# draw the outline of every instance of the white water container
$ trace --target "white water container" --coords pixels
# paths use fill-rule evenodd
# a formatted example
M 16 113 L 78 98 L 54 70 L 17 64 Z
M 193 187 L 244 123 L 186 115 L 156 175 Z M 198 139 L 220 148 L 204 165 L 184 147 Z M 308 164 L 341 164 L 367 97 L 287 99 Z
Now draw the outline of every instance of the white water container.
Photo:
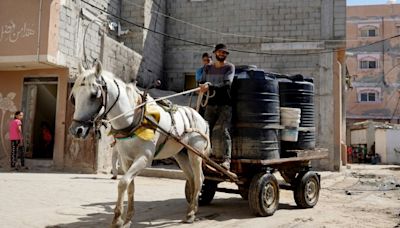
M 300 123 L 301 111 L 301 109 L 297 108 L 292 108 L 282 107 L 280 108 L 281 120 L 281 125 L 285 126 L 290 127 L 298 128 Z
M 286 141 L 295 142 L 298 140 L 298 128 L 300 123 L 301 113 L 301 109 L 297 108 L 295 108 L 281 107 L 280 110 L 281 124 L 286 128 L 281 130 L 281 137 L 282 141 Z

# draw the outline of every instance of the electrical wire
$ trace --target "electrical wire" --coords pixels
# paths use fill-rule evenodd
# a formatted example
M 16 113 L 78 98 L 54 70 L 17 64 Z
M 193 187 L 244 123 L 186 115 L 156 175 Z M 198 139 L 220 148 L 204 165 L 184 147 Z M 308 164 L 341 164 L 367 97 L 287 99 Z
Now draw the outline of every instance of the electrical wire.
M 352 111 L 360 105 L 362 105 L 362 103 L 355 103 L 352 107 L 347 109 L 346 112 L 350 112 Z M 393 92 L 391 96 L 387 99 L 386 99 L 384 107 L 388 107 L 386 106 L 390 103 L 389 102 L 393 97 L 393 96 L 397 94 L 396 92 Z M 385 73 L 385 75 L 387 75 L 393 71 L 395 69 L 400 66 L 400 63 L 397 64 L 391 68 L 388 72 Z M 376 83 L 372 85 L 368 85 L 367 87 L 375 87 L 379 86 L 381 82 L 377 83 Z M 393 119 L 393 115 L 392 113 L 392 117 Z
M 272 41 L 276 40 L 287 41 L 336 41 L 343 42 L 347 40 L 310 40 L 298 39 L 275 37 L 261 37 L 248 35 L 229 33 L 224 33 L 214 30 L 199 26 L 173 17 L 160 12 L 156 11 L 150 9 L 151 12 L 177 21 L 209 32 L 217 33 L 223 36 L 234 36 L 252 38 L 269 39 Z M 389 40 L 400 37 L 400 34 L 393 36 L 364 45 L 350 48 L 339 48 L 335 50 L 331 50 L 314 52 L 306 50 L 304 50 L 308 53 L 276 53 L 262 52 L 245 50 L 233 49 L 229 50 L 242 53 L 254 54 L 273 55 L 309 55 L 316 54 L 331 53 L 345 50 L 347 51 L 356 50 Z M 133 22 L 121 17 L 108 12 L 84 0 L 81 1 L 94 8 L 111 16 L 127 23 L 148 31 L 170 38 L 195 45 L 206 47 L 213 48 L 213 45 L 205 44 L 198 42 L 184 39 L 151 29 Z M 87 26 L 84 33 L 83 43 L 85 46 L 85 41 L 87 30 L 94 20 L 92 20 Z M 391 118 L 392 120 L 398 108 L 400 97 L 399 97 L 394 111 Z M 148 8 L 132 2 L 127 3 L 133 5 L 140 7 L 144 9 Z M 400 65 L 400 63 L 389 70 L 386 74 L 388 74 L 398 66 Z M 86 53 L 84 50 L 84 58 L 86 65 L 88 65 L 87 60 Z M 358 102 L 354 107 L 347 111 L 349 111 L 358 106 Z
M 397 103 L 394 110 L 393 111 L 390 121 L 394 119 L 393 118 L 395 114 L 397 111 L 400 100 L 400 95 L 397 100 Z
M 395 65 L 390 69 L 389 70 L 389 71 L 384 73 L 383 77 L 385 77 L 385 75 L 389 75 L 389 73 L 390 73 L 399 66 L 400 66 L 400 63 Z M 378 82 L 374 83 L 376 84 L 369 85 L 366 87 L 376 87 L 380 85 L 382 83 L 386 84 L 385 83 L 385 82 L 380 81 Z
M 393 36 L 364 45 L 350 48 L 341 48 L 334 50 L 329 50 L 314 52 L 309 51 L 305 50 L 306 53 L 273 53 L 253 51 L 234 49 L 230 50 L 243 53 L 258 54 L 269 55 L 275 56 L 288 55 L 309 55 L 316 54 L 331 53 L 346 50 L 346 51 L 357 50 L 361 48 L 366 47 L 382 42 L 396 38 L 400 36 L 400 34 Z M 151 32 L 162 35 L 166 37 L 184 42 L 189 43 L 200 46 L 212 48 L 214 46 L 202 43 L 188 40 L 173 36 L 162 32 L 156 31 L 156 29 L 150 29 L 144 26 L 138 24 L 116 15 L 110 13 L 84 0 L 81 1 L 92 7 L 111 16 L 126 22 L 127 23 Z M 150 10 L 151 12 L 156 13 L 161 15 L 178 21 L 196 27 L 207 30 L 211 32 L 218 32 L 213 30 L 212 30 L 199 26 L 190 23 L 170 16 L 164 14 L 158 11 Z M 129 2 L 128 3 L 145 9 L 147 7 L 144 7 L 135 3 Z M 225 33 L 219 33 L 225 35 L 237 35 L 239 34 Z M 85 30 L 84 39 L 85 44 L 85 40 L 86 32 L 90 24 L 89 24 Z M 84 52 L 85 62 L 86 60 L 86 53 Z M 392 68 L 387 74 L 395 68 Z M 276 37 L 268 37 L 272 38 L 276 39 Z M 324 41 L 329 41 L 328 39 Z M 344 41 L 343 39 L 339 41 Z M 398 66 L 399 64 L 395 65 Z
M 126 19 L 110 13 L 84 0 L 82 0 L 82 2 L 106 14 L 116 18 L 127 23 L 143 29 L 157 34 L 162 35 L 169 38 L 174 39 L 185 42 L 201 46 L 210 47 L 214 47 L 211 45 L 203 44 L 198 42 L 187 40 L 177 37 L 161 32 L 151 29 L 133 22 Z
M 289 55 L 293 55 L 297 56 L 302 55 L 307 55 L 318 54 L 331 53 L 348 50 L 355 50 L 362 47 L 372 46 L 371 45 L 398 37 L 400 37 L 400 34 L 398 34 L 369 44 L 352 48 L 338 48 L 334 50 L 315 51 L 305 50 L 301 50 L 304 52 L 289 52 L 279 53 L 263 52 L 247 50 L 233 49 L 235 48 L 229 50 L 240 53 L 255 54 L 275 56 Z M 204 47 L 213 48 L 213 45 L 209 44 L 206 44 L 177 37 L 166 33 L 157 31 L 153 29 L 148 28 L 144 26 L 108 12 L 105 10 L 84 0 L 80 0 L 84 3 L 104 13 L 120 20 L 137 27 L 172 39 L 177 40 L 195 45 Z M 344 42 L 346 40 L 336 40 Z
M 357 40 L 338 40 L 322 39 L 324 40 L 318 39 L 305 39 L 287 38 L 279 37 L 261 36 L 257 36 L 241 34 L 231 33 L 222 32 L 197 25 L 169 15 L 163 13 L 157 10 L 152 10 L 148 7 L 132 2 L 126 2 L 126 4 L 136 6 L 140 8 L 146 9 L 155 14 L 163 16 L 170 19 L 199 29 L 205 31 L 222 35 L 222 36 L 226 36 L 241 37 L 246 38 L 267 39 L 273 41 L 291 41 L 306 42 L 327 41 L 332 42 L 353 41 L 359 41 Z M 313 7 L 316 8 L 320 8 L 318 7 Z
M 83 61 L 86 65 L 86 69 L 90 68 L 89 67 L 89 65 L 87 61 L 86 48 L 86 35 L 89 28 L 95 20 L 95 18 L 90 21 L 85 29 L 83 39 L 83 49 L 84 61 Z
M 356 47 L 346 48 L 346 51 L 356 50 L 362 48 L 363 48 L 374 45 L 375 44 L 387 41 L 388 40 L 394 39 L 395 38 L 400 37 L 400 34 L 399 34 L 389 37 L 379 40 L 375 41 L 376 42 L 369 43 L 365 45 L 358 46 Z
M 187 42 L 201 46 L 212 47 L 211 45 L 204 44 L 197 42 L 187 40 L 171 36 L 167 34 L 151 29 L 145 27 L 132 22 L 127 20 L 123 18 L 110 13 L 94 5 L 83 0 L 81 1 L 85 3 L 96 9 L 109 15 L 115 17 L 128 23 L 146 30 L 163 35 L 164 35 L 170 38 L 177 39 L 182 41 Z M 400 34 L 380 40 L 361 46 L 351 48 L 343 49 L 341 50 L 345 50 L 349 51 L 352 50 L 356 50 L 360 48 L 366 47 L 395 38 L 400 36 Z M 177 19 L 159 12 L 160 11 L 155 11 L 151 10 L 151 12 L 159 13 L 160 14 L 167 17 L 172 18 L 181 22 L 190 24 L 190 23 Z M 245 53 L 266 54 L 273 54 L 271 53 L 261 52 L 245 51 L 244 50 Z M 307 53 L 307 55 L 310 54 L 331 53 L 333 51 L 329 51 L 325 52 L 321 51 L 322 52 L 312 53 Z M 135 5 L 142 8 L 147 8 L 138 4 L 130 2 L 127 3 L 130 4 Z M 397 64 L 397 65 L 389 70 L 390 71 L 385 74 L 389 74 L 396 66 L 400 65 L 400 64 Z M 90 23 L 85 30 L 84 39 L 84 43 L 85 41 L 86 31 L 90 25 Z M 243 50 L 241 50 L 231 49 L 234 51 L 243 52 Z M 295 53 L 295 55 L 305 54 L 303 53 Z M 282 55 L 280 54 L 274 53 L 273 55 Z M 84 56 L 86 60 L 86 53 L 84 53 Z M 337 51 L 341 49 L 337 49 L 336 51 Z M 92 23 L 93 21 L 89 22 Z M 214 30 L 209 30 L 212 31 Z M 288 53 L 283 53 L 286 54 Z

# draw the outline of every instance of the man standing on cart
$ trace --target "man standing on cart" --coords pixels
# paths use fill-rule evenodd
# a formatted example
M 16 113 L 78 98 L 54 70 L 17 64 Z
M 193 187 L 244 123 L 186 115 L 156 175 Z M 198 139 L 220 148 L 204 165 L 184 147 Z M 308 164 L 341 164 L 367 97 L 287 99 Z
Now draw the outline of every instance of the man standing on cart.
M 235 69 L 234 65 L 226 61 L 226 59 L 229 53 L 225 44 L 217 44 L 213 52 L 216 60 L 213 64 L 205 66 L 203 72 L 200 82 L 201 92 L 205 92 L 209 91 L 210 97 L 209 97 L 205 112 L 204 117 L 208 122 L 210 127 L 211 139 L 213 136 L 213 131 L 220 127 L 222 131 L 222 138 L 214 139 L 212 141 L 221 141 L 223 156 L 223 161 L 221 166 L 229 170 L 230 168 L 232 144 L 231 141 L 230 130 L 232 115 L 232 107 L 230 94 L 231 86 L 233 80 Z

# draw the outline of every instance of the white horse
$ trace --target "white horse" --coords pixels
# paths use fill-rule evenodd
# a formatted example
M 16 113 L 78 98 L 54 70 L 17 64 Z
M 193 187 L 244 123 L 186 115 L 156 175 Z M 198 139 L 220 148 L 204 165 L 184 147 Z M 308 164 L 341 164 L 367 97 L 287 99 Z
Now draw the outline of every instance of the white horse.
M 125 173 L 118 183 L 118 196 L 111 227 L 129 227 L 134 213 L 134 177 L 140 173 L 144 168 L 150 165 L 153 159 L 164 159 L 173 156 L 187 177 L 192 195 L 184 221 L 190 223 L 194 221 L 198 206 L 198 199 L 204 177 L 202 170 L 202 158 L 190 152 L 181 152 L 183 146 L 170 137 L 163 134 L 157 129 L 151 139 L 145 140 L 136 136 L 128 136 L 126 132 L 141 124 L 141 108 L 137 109 L 134 115 L 126 114 L 119 118 L 112 120 L 116 116 L 129 112 L 146 100 L 151 102 L 152 98 L 148 94 L 145 98 L 142 91 L 138 90 L 135 83 L 126 84 L 109 72 L 103 71 L 100 63 L 96 63 L 92 69 L 86 70 L 80 65 L 79 75 L 71 92 L 71 97 L 75 104 L 75 110 L 69 132 L 77 138 L 86 138 L 91 126 L 96 126 L 106 117 L 111 120 L 111 127 L 115 129 L 116 145 L 120 155 L 122 168 Z M 160 127 L 180 137 L 182 142 L 187 144 L 206 155 L 210 153 L 209 131 L 207 122 L 192 108 L 177 105 L 177 110 L 170 112 L 153 102 L 153 110 L 160 114 L 158 123 Z M 128 202 L 125 220 L 123 220 L 123 200 L 126 189 L 128 193 Z

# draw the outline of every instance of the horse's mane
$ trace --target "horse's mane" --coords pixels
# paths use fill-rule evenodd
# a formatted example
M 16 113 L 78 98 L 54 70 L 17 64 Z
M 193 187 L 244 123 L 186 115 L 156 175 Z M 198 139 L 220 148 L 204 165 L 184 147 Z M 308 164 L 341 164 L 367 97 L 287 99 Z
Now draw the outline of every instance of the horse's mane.
M 139 90 L 136 85 L 136 82 L 126 83 L 117 77 L 111 72 L 103 70 L 100 75 L 107 81 L 113 81 L 113 80 L 117 81 L 118 85 L 119 85 L 121 90 L 125 89 L 128 96 L 131 107 L 137 106 L 137 102 L 139 98 L 140 94 L 143 94 L 143 91 Z M 99 83 L 97 81 L 95 69 L 94 68 L 85 71 L 82 73 L 76 78 L 74 86 L 72 88 L 70 97 L 83 83 L 86 83 L 91 86 L 99 86 Z M 150 101 L 151 100 L 153 99 L 149 97 Z M 123 86 L 122 88 L 120 87 Z
M 126 84 L 126 91 L 129 98 L 133 98 L 134 99 L 129 99 L 131 107 L 133 107 L 137 105 L 137 100 L 138 102 L 139 97 L 142 92 L 137 88 L 136 83 L 133 82 L 131 83 Z
M 97 86 L 98 84 L 96 81 L 95 70 L 93 69 L 88 69 L 90 70 L 86 70 L 79 75 L 76 79 L 74 84 L 71 90 L 70 97 L 71 97 L 74 92 L 82 85 L 84 81 L 87 82 L 88 85 L 93 86 Z

